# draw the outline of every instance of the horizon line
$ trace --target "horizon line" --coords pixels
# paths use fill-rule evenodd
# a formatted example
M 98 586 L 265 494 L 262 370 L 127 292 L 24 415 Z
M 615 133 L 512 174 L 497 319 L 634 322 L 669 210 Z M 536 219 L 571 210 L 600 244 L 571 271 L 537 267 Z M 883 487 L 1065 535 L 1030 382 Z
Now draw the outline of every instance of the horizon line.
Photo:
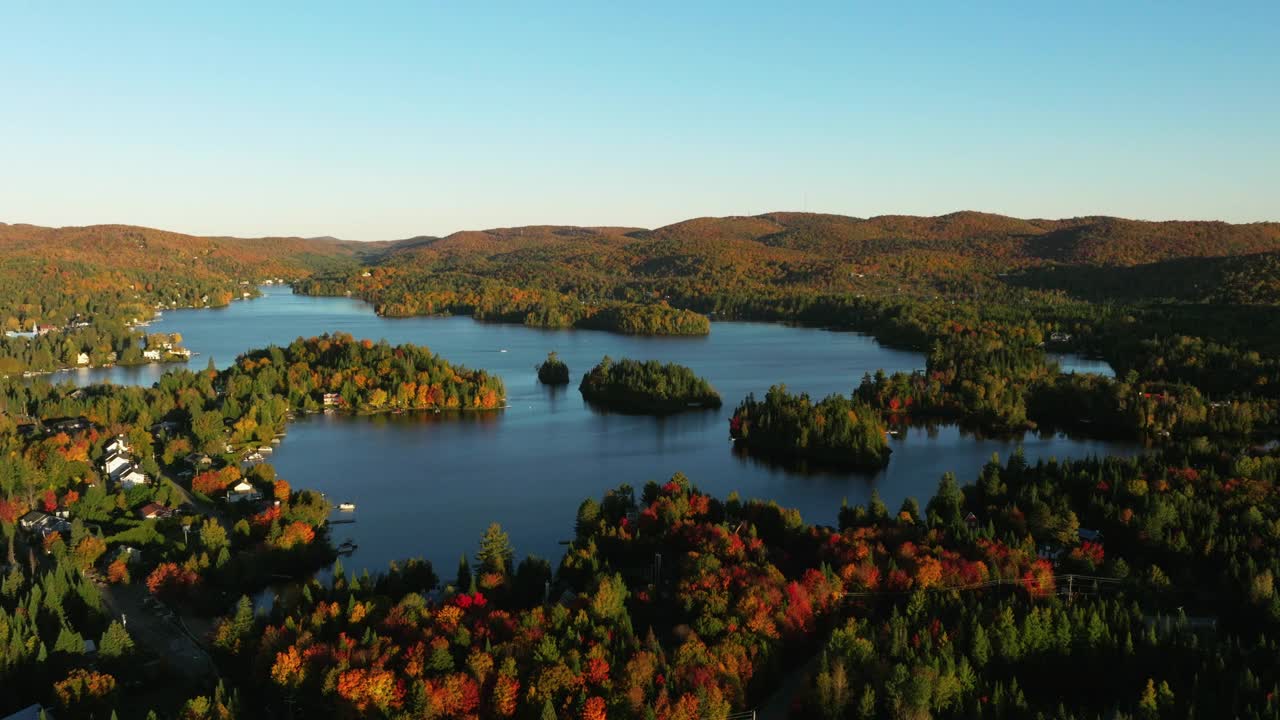
M 1162 218 L 1140 217 L 1106 214 L 1082 214 L 1056 217 L 1043 216 L 1025 217 L 986 210 L 960 209 L 937 214 L 899 213 L 884 213 L 872 215 L 859 215 L 813 210 L 774 210 L 751 214 L 695 215 L 651 227 L 625 224 L 595 224 L 538 222 L 519 224 L 461 228 L 440 234 L 420 233 L 387 238 L 352 238 L 333 235 L 275 234 L 244 235 L 240 234 L 196 232 L 173 229 L 156 225 L 122 222 L 98 222 L 83 224 L 55 225 L 32 222 L 10 222 L 0 218 L 0 225 L 11 227 L 24 226 L 54 230 L 84 229 L 99 227 L 132 227 L 208 239 L 259 240 L 273 239 L 332 240 L 341 242 L 384 243 L 426 238 L 443 238 L 465 232 L 486 232 L 527 228 L 582 228 L 591 229 L 610 228 L 652 231 L 697 220 L 719 220 L 745 218 L 762 218 L 773 215 L 807 215 L 840 217 L 865 222 L 886 218 L 919 218 L 936 219 L 965 214 L 984 215 L 1031 222 L 1055 222 L 1096 218 L 1148 223 L 1218 223 L 1237 226 L 1278 224 L 1280 219 L 1234 221 L 1217 218 Z

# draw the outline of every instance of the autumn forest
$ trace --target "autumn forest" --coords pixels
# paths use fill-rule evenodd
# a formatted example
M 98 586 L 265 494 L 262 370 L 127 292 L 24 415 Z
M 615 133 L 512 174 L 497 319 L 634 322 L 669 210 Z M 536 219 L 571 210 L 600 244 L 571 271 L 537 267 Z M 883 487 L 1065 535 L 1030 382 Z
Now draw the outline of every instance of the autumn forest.
M 122 225 L 62 229 L 0 224 L 0 714 L 38 703 L 56 718 L 512 718 L 532 720 L 726 720 L 743 711 L 798 718 L 1280 718 L 1280 311 L 1280 225 L 1133 221 L 1104 216 L 1040 221 L 969 212 L 933 217 L 849 217 L 801 213 L 695 219 L 656 229 L 538 226 L 369 243 L 297 238 L 202 238 Z M 455 567 L 435 567 L 413 546 L 390 568 L 347 567 L 334 530 L 344 510 L 301 477 L 281 477 L 268 459 L 300 416 L 429 414 L 449 423 L 507 412 L 509 379 L 448 360 L 425 346 L 331 332 L 248 349 L 224 367 L 189 360 L 180 335 L 147 332 L 157 312 L 253 302 L 267 280 L 308 296 L 352 296 L 383 317 L 465 315 L 479 322 L 646 337 L 704 338 L 732 321 L 772 322 L 867 334 L 883 346 L 921 353 L 916 371 L 849 373 L 845 392 L 818 398 L 789 390 L 785 366 L 750 394 L 721 395 L 694 367 L 667 361 L 655 339 L 651 357 L 603 357 L 595 367 L 570 367 L 554 352 L 526 373 L 548 394 L 568 385 L 599 411 L 661 418 L 733 409 L 722 435 L 728 451 L 844 477 L 871 477 L 898 458 L 890 439 L 913 428 L 952 426 L 995 438 L 1061 434 L 1139 444 L 1137 456 L 1029 460 L 1020 452 L 926 479 L 933 495 L 847 504 L 833 491 L 829 519 L 805 517 L 768 497 L 713 496 L 675 466 L 659 477 L 610 478 L 578 505 L 560 557 L 536 557 L 494 522 Z M 57 370 L 157 362 L 169 368 L 152 387 L 67 383 Z M 1106 361 L 1115 375 L 1063 371 L 1061 352 Z M 263 607 L 262 590 L 284 584 L 292 590 Z M 821 482 L 797 473 L 784 482 Z

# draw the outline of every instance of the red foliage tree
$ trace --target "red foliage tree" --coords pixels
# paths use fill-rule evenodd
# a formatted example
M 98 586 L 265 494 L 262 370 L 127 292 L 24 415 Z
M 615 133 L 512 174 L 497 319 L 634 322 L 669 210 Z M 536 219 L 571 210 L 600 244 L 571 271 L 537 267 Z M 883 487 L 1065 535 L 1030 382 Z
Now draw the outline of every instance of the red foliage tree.
M 584 705 L 582 715 L 582 720 L 607 720 L 607 710 L 604 698 L 597 696 L 589 697 Z
M 148 576 L 146 582 L 149 591 L 156 596 L 170 599 L 182 595 L 198 583 L 199 577 L 192 571 L 172 562 L 167 562 L 159 565 Z

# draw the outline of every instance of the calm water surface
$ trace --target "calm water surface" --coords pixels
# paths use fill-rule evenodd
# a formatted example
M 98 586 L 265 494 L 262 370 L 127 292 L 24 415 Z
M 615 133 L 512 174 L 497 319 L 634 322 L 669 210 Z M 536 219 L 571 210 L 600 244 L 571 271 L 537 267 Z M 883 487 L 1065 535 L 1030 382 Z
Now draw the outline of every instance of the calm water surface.
M 625 482 L 636 487 L 684 471 L 701 489 L 722 497 L 735 490 L 745 498 L 767 498 L 797 509 L 811 522 L 833 525 L 842 499 L 863 503 L 875 488 L 893 509 L 908 495 L 926 502 L 942 473 L 951 470 L 964 482 L 971 481 L 993 452 L 1005 457 L 1021 445 L 1029 459 L 1136 453 L 1140 448 L 1125 444 L 1028 435 L 1018 440 L 977 438 L 952 427 L 912 430 L 890 441 L 895 451 L 888 467 L 877 474 L 799 472 L 736 456 L 727 437 L 727 420 L 738 401 L 749 392 L 762 394 L 777 381 L 815 396 L 851 392 L 865 372 L 911 370 L 924 366 L 921 354 L 887 349 L 863 335 L 757 323 L 715 323 L 708 338 L 642 338 L 591 331 L 555 331 L 475 322 L 469 318 L 380 319 L 364 302 L 343 298 L 310 298 L 279 287 L 264 289 L 266 297 L 217 310 L 170 311 L 149 330 L 183 333 L 185 345 L 197 353 L 190 366 L 228 365 L 244 350 L 337 330 L 363 338 L 424 344 L 447 359 L 502 376 L 511 406 L 502 412 L 454 417 L 423 414 L 365 417 L 315 415 L 294 422 L 270 462 L 296 487 L 318 488 L 335 501 L 356 502 L 355 523 L 333 526 L 333 541 L 354 540 L 360 547 L 346 567 L 379 569 L 399 557 L 422 556 L 432 561 L 443 576 L 450 576 L 461 553 L 473 554 L 482 530 L 493 520 L 503 524 L 520 554 L 535 553 L 557 562 L 563 550 L 558 541 L 570 538 L 578 502 Z M 576 388 L 577 378 L 605 355 L 679 362 L 708 378 L 726 400 L 723 409 L 659 418 L 607 414 L 586 406 Z M 73 372 L 76 382 L 153 383 L 167 367 L 150 366 Z M 550 389 L 538 384 L 533 367 L 554 349 L 569 364 L 574 383 L 568 388 Z M 1065 370 L 1109 372 L 1106 363 L 1059 357 Z

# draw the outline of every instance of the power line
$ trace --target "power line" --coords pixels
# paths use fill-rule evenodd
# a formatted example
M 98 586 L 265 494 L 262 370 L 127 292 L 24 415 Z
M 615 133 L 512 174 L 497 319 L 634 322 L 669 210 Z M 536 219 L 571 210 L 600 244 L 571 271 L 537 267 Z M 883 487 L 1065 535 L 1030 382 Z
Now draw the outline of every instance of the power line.
M 971 591 L 994 587 L 1014 585 L 1026 587 L 1030 584 L 1026 578 L 999 578 L 980 582 L 943 586 L 934 586 L 922 589 L 927 592 Z M 1071 574 L 1050 576 L 1056 586 L 1065 580 L 1070 586 L 1075 580 L 1086 580 L 1091 582 L 1118 585 L 1124 583 L 1124 579 L 1111 577 Z M 904 596 L 914 594 L 917 590 L 905 590 L 899 591 L 887 590 L 879 591 L 848 592 L 844 594 L 844 598 L 854 598 L 884 596 Z

